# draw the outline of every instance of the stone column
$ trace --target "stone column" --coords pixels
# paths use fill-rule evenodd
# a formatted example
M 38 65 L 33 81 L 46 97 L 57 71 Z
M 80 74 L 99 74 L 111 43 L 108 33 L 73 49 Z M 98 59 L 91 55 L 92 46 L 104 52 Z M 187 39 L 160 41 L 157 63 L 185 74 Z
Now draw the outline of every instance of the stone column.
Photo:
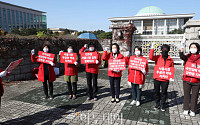
M 154 20 L 153 18 L 152 30 L 152 35 L 155 35 L 154 24 Z

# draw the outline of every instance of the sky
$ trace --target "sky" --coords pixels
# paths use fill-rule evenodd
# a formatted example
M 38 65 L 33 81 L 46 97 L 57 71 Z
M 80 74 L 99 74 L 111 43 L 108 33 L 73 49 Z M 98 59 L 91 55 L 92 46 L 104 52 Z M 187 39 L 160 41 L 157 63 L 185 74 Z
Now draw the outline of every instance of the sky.
M 136 15 L 139 10 L 145 7 L 150 6 L 156 6 L 160 8 L 167 14 L 174 14 L 191 13 L 195 13 L 195 17 L 192 19 L 200 19 L 200 0 L 1 0 L 5 2 L 25 7 L 43 11 L 46 12 L 47 18 L 47 28 L 66 28 L 81 31 L 85 30 L 89 31 L 102 30 L 106 31 L 110 31 L 109 26 L 111 22 L 107 18 L 114 17 L 121 17 L 132 16 Z

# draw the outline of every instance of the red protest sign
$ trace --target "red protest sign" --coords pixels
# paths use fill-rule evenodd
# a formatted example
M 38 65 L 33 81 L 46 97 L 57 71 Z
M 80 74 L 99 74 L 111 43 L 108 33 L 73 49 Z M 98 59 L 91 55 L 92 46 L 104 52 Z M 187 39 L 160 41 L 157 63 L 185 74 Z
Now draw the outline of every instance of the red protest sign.
M 41 51 L 39 51 L 38 54 L 37 62 L 40 62 L 50 64 L 52 62 L 53 63 L 55 55 L 55 54 L 48 53 Z
M 200 64 L 190 63 L 192 62 L 188 62 L 185 64 L 184 75 L 197 78 L 200 79 Z
M 85 52 L 81 53 L 81 64 L 96 64 L 96 60 L 98 60 L 98 56 L 97 52 Z
M 154 69 L 154 74 L 153 78 L 156 79 L 157 78 L 167 80 L 171 80 L 169 79 L 174 80 L 174 76 L 175 68 L 173 67 L 161 67 L 155 66 Z
M 108 62 L 108 70 L 114 71 L 119 70 L 126 70 L 126 64 L 125 59 L 110 59 Z
M 23 58 L 20 59 L 10 63 L 8 67 L 7 67 L 5 71 L 9 72 L 15 69 L 16 69 L 16 68 L 23 59 Z
M 77 54 L 76 53 L 72 53 L 62 52 L 60 54 L 60 63 L 65 63 L 74 64 L 75 61 L 76 63 Z
M 130 56 L 129 63 L 129 68 L 137 70 L 141 70 L 139 71 L 144 70 L 145 70 L 146 66 L 146 64 L 147 60 L 145 58 L 131 57 Z

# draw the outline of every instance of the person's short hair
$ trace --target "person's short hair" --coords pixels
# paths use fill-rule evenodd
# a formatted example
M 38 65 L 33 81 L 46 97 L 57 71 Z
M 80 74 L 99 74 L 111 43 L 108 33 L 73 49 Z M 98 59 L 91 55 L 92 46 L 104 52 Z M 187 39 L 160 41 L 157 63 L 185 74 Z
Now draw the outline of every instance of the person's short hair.
M 194 42 L 189 45 L 189 50 L 191 46 L 192 45 L 196 45 L 197 49 L 197 54 L 199 54 L 200 49 L 200 45 L 198 43 Z
M 96 45 L 92 40 L 90 43 L 89 41 L 88 48 L 90 46 L 94 46 L 96 50 Z
M 70 47 L 72 47 L 73 51 L 74 49 L 74 48 L 72 44 L 68 44 L 67 49 Z
M 170 46 L 166 44 L 164 44 L 161 46 L 161 50 L 165 49 L 164 48 L 168 50 L 169 53 L 170 49 Z
M 137 48 L 142 54 L 142 48 L 138 46 L 137 46 L 133 49 L 136 49 Z M 135 51 L 136 50 L 134 50 L 134 51 Z
M 43 49 L 46 45 L 47 46 L 49 50 L 48 53 L 51 53 L 50 45 L 48 44 L 43 44 L 41 47 L 41 51 L 43 51 Z
M 119 54 L 120 49 L 119 45 L 117 43 L 113 43 L 112 46 L 115 45 L 117 47 L 117 51 Z

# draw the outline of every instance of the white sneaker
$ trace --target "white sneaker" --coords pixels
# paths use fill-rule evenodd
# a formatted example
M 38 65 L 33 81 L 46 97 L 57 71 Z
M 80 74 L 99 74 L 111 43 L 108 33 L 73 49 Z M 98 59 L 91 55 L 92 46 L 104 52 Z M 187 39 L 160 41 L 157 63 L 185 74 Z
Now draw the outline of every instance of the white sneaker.
M 190 116 L 194 117 L 195 116 L 195 112 L 192 112 L 191 110 L 190 115 Z
M 138 100 L 136 103 L 136 106 L 140 106 L 140 102 Z
M 130 104 L 130 105 L 134 105 L 136 102 L 136 100 L 133 100 Z
M 188 115 L 189 111 L 190 110 L 184 110 L 183 114 L 186 115 Z

